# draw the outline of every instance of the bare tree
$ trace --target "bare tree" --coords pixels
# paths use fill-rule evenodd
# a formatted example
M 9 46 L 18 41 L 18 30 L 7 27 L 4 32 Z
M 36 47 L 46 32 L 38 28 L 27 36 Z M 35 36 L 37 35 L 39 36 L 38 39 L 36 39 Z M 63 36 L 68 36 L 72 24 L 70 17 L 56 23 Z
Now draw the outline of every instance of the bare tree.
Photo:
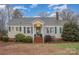
M 72 9 L 66 9 L 62 10 L 62 12 L 60 13 L 60 17 L 64 20 L 74 20 L 75 16 L 76 16 L 73 11 L 70 10 Z
M 7 35 L 7 26 L 6 28 L 7 24 L 6 22 L 9 20 L 9 16 L 8 12 L 9 14 L 8 10 L 8 8 L 9 10 L 8 5 L 4 5 L 6 6 L 2 9 L 0 9 L 0 32 L 5 35 L 6 33 Z
M 6 14 L 8 22 L 10 19 L 10 12 L 11 14 L 10 10 L 10 6 L 8 5 L 6 5 L 7 14 Z
M 0 30 L 1 32 L 5 30 L 5 16 L 4 12 L 1 12 L 0 10 Z
M 13 18 L 19 18 L 23 16 L 22 12 L 19 10 L 17 9 L 13 11 L 13 16 L 12 14 Z

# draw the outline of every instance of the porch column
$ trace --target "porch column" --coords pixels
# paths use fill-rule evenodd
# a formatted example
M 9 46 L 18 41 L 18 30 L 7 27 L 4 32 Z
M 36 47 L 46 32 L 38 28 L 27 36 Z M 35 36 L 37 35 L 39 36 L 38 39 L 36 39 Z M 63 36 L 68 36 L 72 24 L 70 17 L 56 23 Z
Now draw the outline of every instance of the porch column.
M 43 40 L 43 44 L 44 42 L 44 26 L 42 24 L 42 30 Z
M 33 44 L 34 42 L 34 24 L 33 26 Z

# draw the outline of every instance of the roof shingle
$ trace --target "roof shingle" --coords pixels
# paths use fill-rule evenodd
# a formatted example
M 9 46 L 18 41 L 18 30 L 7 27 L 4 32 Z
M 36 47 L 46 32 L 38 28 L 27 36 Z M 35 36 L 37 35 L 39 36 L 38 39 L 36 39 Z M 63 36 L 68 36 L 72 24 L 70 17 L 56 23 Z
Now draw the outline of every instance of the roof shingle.
M 33 20 L 39 20 L 37 19 L 44 21 L 44 25 L 52 26 L 53 24 L 53 26 L 58 25 L 64 25 L 64 23 L 68 22 L 65 20 L 59 20 L 57 21 L 55 17 L 24 17 L 26 18 L 21 18 L 13 19 L 8 22 L 8 25 L 15 25 L 13 26 L 18 25 L 16 26 L 20 25 L 24 26 L 28 26 L 32 25 Z

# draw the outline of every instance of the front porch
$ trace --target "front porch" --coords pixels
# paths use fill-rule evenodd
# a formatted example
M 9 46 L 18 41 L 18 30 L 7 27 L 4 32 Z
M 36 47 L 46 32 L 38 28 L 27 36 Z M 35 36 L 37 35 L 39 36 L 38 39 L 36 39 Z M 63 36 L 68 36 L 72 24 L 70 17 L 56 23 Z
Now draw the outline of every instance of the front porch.
M 44 27 L 44 22 L 40 20 L 38 21 L 39 20 L 33 22 L 33 43 L 44 43 L 44 28 L 43 25 Z

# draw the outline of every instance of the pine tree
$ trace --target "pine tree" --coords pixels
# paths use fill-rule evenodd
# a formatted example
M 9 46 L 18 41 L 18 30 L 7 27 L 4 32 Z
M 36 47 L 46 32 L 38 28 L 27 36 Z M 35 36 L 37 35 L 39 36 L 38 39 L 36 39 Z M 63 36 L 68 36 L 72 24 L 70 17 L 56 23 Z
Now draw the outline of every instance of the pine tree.
M 67 41 L 79 41 L 79 28 L 76 22 L 70 21 L 68 23 L 64 24 L 62 35 L 61 35 L 64 40 Z

